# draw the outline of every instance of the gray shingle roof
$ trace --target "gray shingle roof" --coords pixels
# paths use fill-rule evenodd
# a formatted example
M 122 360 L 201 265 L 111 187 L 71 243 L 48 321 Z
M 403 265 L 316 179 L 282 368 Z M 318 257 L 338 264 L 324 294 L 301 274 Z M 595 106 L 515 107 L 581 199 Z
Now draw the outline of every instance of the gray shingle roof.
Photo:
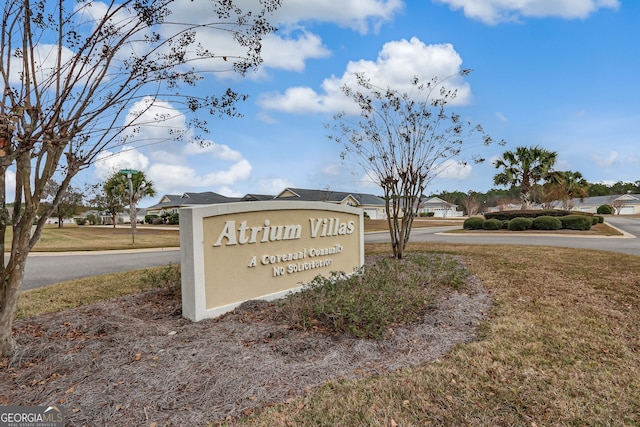
M 335 203 L 339 203 L 351 196 L 361 205 L 384 205 L 385 203 L 383 198 L 374 195 L 361 193 L 345 192 L 326 190 L 319 190 L 295 188 L 287 188 L 276 197 L 276 199 L 283 200 L 291 199 L 288 197 L 281 197 L 282 193 L 287 192 L 287 191 L 295 194 L 298 200 L 309 201 L 322 201 Z
M 235 202 L 241 199 L 228 197 L 212 192 L 205 192 L 199 193 L 191 192 L 187 192 L 182 195 L 165 195 L 160 199 L 163 200 L 168 199 L 168 201 L 158 203 L 146 209 L 162 209 L 168 207 L 174 208 L 177 207 L 182 207 L 196 205 L 203 205 L 224 203 Z
M 270 200 L 274 199 L 275 196 L 271 195 L 251 194 L 247 194 L 239 200 L 244 201 L 261 201 Z

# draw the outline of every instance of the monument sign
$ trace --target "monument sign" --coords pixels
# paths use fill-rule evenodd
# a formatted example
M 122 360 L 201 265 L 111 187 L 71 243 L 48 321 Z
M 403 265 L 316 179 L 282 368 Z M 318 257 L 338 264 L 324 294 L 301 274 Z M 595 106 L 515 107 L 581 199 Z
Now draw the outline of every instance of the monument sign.
M 277 299 L 313 280 L 317 275 L 328 276 L 335 271 L 350 273 L 364 265 L 363 213 L 360 208 L 320 202 L 260 201 L 231 203 L 184 208 L 180 209 L 180 225 L 183 316 L 195 321 L 218 316 L 233 309 L 245 301 L 253 299 Z

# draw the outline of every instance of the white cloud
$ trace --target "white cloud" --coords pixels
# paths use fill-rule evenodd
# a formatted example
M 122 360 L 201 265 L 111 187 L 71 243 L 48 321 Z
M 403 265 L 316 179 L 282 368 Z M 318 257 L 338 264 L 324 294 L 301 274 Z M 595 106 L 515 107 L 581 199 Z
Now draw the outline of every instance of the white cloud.
M 454 160 L 448 159 L 439 164 L 435 169 L 435 174 L 438 179 L 445 179 L 460 180 L 460 181 L 468 179 L 471 175 L 472 170 L 472 166 L 467 163 Z
M 302 35 L 296 39 L 280 37 L 272 34 L 264 38 L 262 51 L 263 65 L 268 67 L 293 71 L 301 72 L 305 70 L 305 64 L 306 60 L 311 59 L 325 58 L 330 56 L 331 52 L 323 45 L 320 37 L 303 30 Z
M 327 165 L 322 169 L 322 173 L 323 175 L 334 176 L 338 176 L 344 172 L 344 168 L 340 164 L 334 163 L 332 164 Z
M 573 169 L 573 168 L 572 164 L 568 161 L 560 159 L 561 160 L 558 160 L 554 166 L 554 169 L 558 171 L 569 171 Z
M 283 69 L 301 72 L 305 69 L 305 62 L 312 58 L 323 58 L 330 55 L 330 51 L 323 45 L 320 37 L 306 30 L 300 23 L 305 22 L 313 23 L 318 22 L 332 23 L 366 33 L 372 28 L 376 31 L 382 23 L 391 20 L 395 14 L 403 8 L 402 0 L 344 0 L 340 2 L 333 0 L 288 0 L 267 19 L 273 24 L 279 27 L 279 32 L 267 36 L 263 39 L 262 56 L 264 60 L 262 66 L 257 72 L 248 74 L 248 78 L 255 79 L 264 78 L 267 68 Z M 245 49 L 234 40 L 232 32 L 220 30 L 220 26 L 204 27 L 198 29 L 196 39 L 202 46 L 206 46 L 217 58 L 192 63 L 196 68 L 203 71 L 214 71 L 217 78 L 239 78 L 236 73 L 231 72 L 232 58 L 245 56 Z M 189 22 L 204 23 L 224 20 L 217 18 L 209 1 L 178 0 L 173 4 L 171 22 Z M 238 0 L 233 3 L 244 11 L 257 11 L 258 2 L 251 0 Z M 165 31 L 176 30 L 169 26 Z M 222 59 L 223 55 L 228 61 Z
M 11 201 L 15 201 L 15 195 L 16 177 L 15 172 L 10 169 L 7 169 L 5 175 L 5 182 L 6 200 Z
M 229 197 L 233 197 L 240 198 L 244 196 L 246 194 L 237 191 L 227 186 L 221 186 L 223 187 L 218 188 L 216 192 L 216 193 Z
M 497 112 L 496 115 L 497 119 L 505 123 L 509 121 L 508 120 L 501 112 Z
M 191 132 L 186 126 L 186 119 L 183 113 L 176 109 L 168 102 L 148 96 L 133 104 L 126 116 L 125 121 L 129 126 L 127 137 L 129 140 L 139 144 L 149 144 L 179 139 L 181 137 L 188 137 Z
M 58 75 L 57 53 L 59 47 L 56 45 L 42 43 L 35 46 L 33 50 L 33 61 L 35 65 L 35 69 L 39 84 L 41 90 L 48 85 L 52 87 L 55 82 L 54 77 L 61 77 L 63 80 L 69 72 L 67 66 L 60 70 Z M 10 83 L 17 84 L 21 82 L 24 69 L 22 59 L 18 60 L 18 57 L 12 57 L 9 77 Z M 63 46 L 60 49 L 61 62 L 64 64 L 68 62 L 73 58 L 74 52 Z
M 230 161 L 239 161 L 243 159 L 243 155 L 238 151 L 232 149 L 227 145 L 210 142 L 209 144 L 202 146 L 194 144 L 189 144 L 185 145 L 184 152 L 187 155 L 194 155 L 211 154 L 212 157 L 223 160 Z
M 274 124 L 278 122 L 274 117 L 267 113 L 263 111 L 262 111 L 257 114 L 257 119 L 263 122 L 270 124 Z
M 285 24 L 297 23 L 303 21 L 331 22 L 346 27 L 354 29 L 364 34 L 368 32 L 370 25 L 376 30 L 382 22 L 391 20 L 394 14 L 400 11 L 403 7 L 403 2 L 399 0 L 344 0 L 340 1 L 330 0 L 288 0 L 276 11 L 275 16 L 278 21 Z
M 94 164 L 94 173 L 97 178 L 102 181 L 107 179 L 114 173 L 122 169 L 131 169 L 145 171 L 149 165 L 149 158 L 145 155 L 136 149 L 134 149 L 123 147 L 119 152 L 103 151 L 97 156 L 97 160 Z
M 517 21 L 522 17 L 532 17 L 536 18 L 547 17 L 558 17 L 566 19 L 583 19 L 602 8 L 617 9 L 620 5 L 620 0 L 437 0 L 438 2 L 449 5 L 451 9 L 456 10 L 462 9 L 466 17 L 492 25 L 502 22 Z
M 201 185 L 208 186 L 213 186 L 230 185 L 240 181 L 247 180 L 250 176 L 252 169 L 252 165 L 245 159 L 243 159 L 233 164 L 227 170 L 221 170 L 206 174 L 201 178 L 203 179 Z
M 376 178 L 376 174 L 372 171 L 368 171 L 359 179 L 358 184 L 366 189 L 376 189 L 380 190 L 381 188 L 379 182 Z
M 179 194 L 189 191 L 211 191 L 220 192 L 224 190 L 229 194 L 229 186 L 248 179 L 253 168 L 247 160 L 243 159 L 242 160 L 229 166 L 226 170 L 220 170 L 205 174 L 199 174 L 197 170 L 190 166 L 182 164 L 176 164 L 156 163 L 150 166 L 148 170 L 147 175 L 153 182 L 159 193 L 175 193 Z M 208 190 L 201 190 L 204 188 Z
M 204 146 L 172 141 L 176 134 L 190 134 L 184 116 L 169 103 L 146 98 L 135 105 L 127 115 L 127 121 L 135 120 L 139 125 L 130 134 L 126 145 L 118 151 L 104 151 L 100 153 L 94 167 L 94 175 L 103 181 L 116 171 L 127 168 L 144 171 L 160 194 L 181 194 L 188 191 L 214 191 L 233 196 L 232 185 L 249 179 L 252 171 L 252 166 L 242 153 L 224 144 L 206 141 Z
M 346 70 L 340 78 L 333 76 L 322 81 L 322 92 L 318 93 L 310 87 L 290 87 L 283 93 L 262 94 L 257 103 L 265 109 L 278 110 L 293 113 L 304 113 L 345 111 L 356 112 L 354 103 L 344 96 L 340 88 L 344 85 L 355 86 L 355 73 L 364 73 L 374 85 L 385 88 L 389 87 L 404 92 L 410 92 L 413 88 L 410 80 L 416 75 L 424 81 L 436 77 L 443 79 L 455 75 L 461 71 L 462 60 L 451 44 L 427 45 L 415 37 L 410 40 L 391 41 L 385 44 L 381 50 L 376 61 L 361 60 L 356 62 L 349 62 Z M 459 105 L 470 103 L 471 93 L 469 84 L 457 75 L 446 82 L 446 88 L 458 90 L 457 98 L 450 103 Z
M 274 196 L 278 194 L 286 188 L 296 187 L 293 182 L 286 178 L 270 178 L 260 180 L 258 186 L 258 194 L 263 194 L 274 195 Z
M 615 151 L 611 151 L 607 157 L 601 156 L 597 154 L 592 154 L 592 159 L 595 161 L 597 166 L 602 168 L 606 167 L 610 167 L 618 163 L 619 152 Z

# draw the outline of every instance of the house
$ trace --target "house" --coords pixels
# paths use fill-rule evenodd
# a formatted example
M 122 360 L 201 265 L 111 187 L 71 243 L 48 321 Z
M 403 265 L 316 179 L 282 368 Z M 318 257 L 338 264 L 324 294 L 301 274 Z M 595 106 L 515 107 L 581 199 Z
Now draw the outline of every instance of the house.
M 275 196 L 271 195 L 250 194 L 246 194 L 245 196 L 240 199 L 240 201 L 260 201 L 273 200 Z
M 202 192 L 200 193 L 188 192 L 181 195 L 164 195 L 157 204 L 146 208 L 146 215 L 156 215 L 160 216 L 164 214 L 170 214 L 177 213 L 180 208 L 189 206 L 200 205 L 206 205 L 223 203 L 236 202 L 241 200 L 238 198 L 227 197 L 213 192 Z
M 428 213 L 432 212 L 434 217 L 444 218 L 457 217 L 461 217 L 463 214 L 463 212 L 458 210 L 458 205 L 448 202 L 438 197 L 432 197 L 428 199 L 421 202 L 417 212 L 419 216 L 422 213 Z
M 248 194 L 241 198 L 227 197 L 213 192 L 193 193 L 185 193 L 181 195 L 164 195 L 157 204 L 146 208 L 147 215 L 160 215 L 176 213 L 180 208 L 189 206 L 251 201 L 282 200 L 320 201 L 358 207 L 361 207 L 368 216 L 373 219 L 385 219 L 385 202 L 383 198 L 369 194 L 343 192 L 324 190 L 319 190 L 292 188 L 287 188 L 276 196 L 259 194 Z
M 623 195 L 619 195 L 597 196 L 584 198 L 583 200 L 577 199 L 573 199 L 573 210 L 585 212 L 596 213 L 599 206 L 604 205 L 609 205 L 613 207 L 615 211 L 615 214 L 626 215 L 640 214 L 640 194 L 625 194 Z
M 370 219 L 386 219 L 385 208 L 385 201 L 383 198 L 369 194 L 324 190 L 320 190 L 293 188 L 287 188 L 274 197 L 275 200 L 290 200 L 292 199 L 304 201 L 319 201 L 357 207 L 361 207 Z

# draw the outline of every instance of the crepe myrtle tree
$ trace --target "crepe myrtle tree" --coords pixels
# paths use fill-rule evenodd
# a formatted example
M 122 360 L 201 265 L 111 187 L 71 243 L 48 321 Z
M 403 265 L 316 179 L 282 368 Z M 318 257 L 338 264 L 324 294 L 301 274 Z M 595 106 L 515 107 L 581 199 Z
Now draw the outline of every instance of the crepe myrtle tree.
M 207 13 L 191 14 L 192 23 L 171 18 L 181 9 L 176 0 L 39 0 L 5 0 L 0 7 L 0 78 L 3 86 L 0 98 L 0 250 L 5 251 L 7 236 L 12 236 L 11 248 L 0 266 L 0 356 L 12 354 L 16 348 L 12 327 L 28 254 L 39 238 L 46 219 L 56 208 L 74 176 L 94 162 L 101 151 L 130 143 L 140 126 L 166 120 L 166 116 L 145 114 L 159 101 L 172 102 L 187 118 L 190 132 L 174 132 L 172 137 L 203 143 L 208 124 L 202 111 L 218 117 L 239 115 L 235 105 L 246 97 L 229 88 L 202 95 L 202 90 L 192 97 L 184 86 L 195 86 L 204 76 L 201 70 L 244 74 L 261 63 L 261 39 L 274 30 L 268 19 L 281 0 L 262 0 L 250 3 L 242 1 L 244 11 L 233 1 L 194 0 L 188 5 L 206 8 Z M 43 197 L 46 184 L 56 174 L 60 185 L 47 213 L 38 219 L 33 236 L 30 231 Z M 198 41 L 201 34 L 205 40 L 223 40 L 204 46 Z M 16 196 L 11 207 L 7 189 Z
M 324 125 L 330 132 L 328 137 L 343 146 L 342 158 L 353 157 L 377 184 L 381 186 L 384 193 L 386 213 L 394 257 L 403 258 L 415 215 L 427 186 L 449 160 L 483 162 L 481 157 L 473 155 L 466 159 L 462 158 L 463 151 L 474 145 L 490 145 L 493 141 L 480 126 L 463 120 L 460 115 L 450 110 L 449 104 L 457 97 L 457 92 L 446 87 L 446 81 L 456 76 L 467 76 L 471 70 L 464 70 L 441 81 L 437 77 L 425 82 L 416 77 L 411 80 L 411 93 L 401 92 L 390 87 L 384 88 L 375 85 L 362 73 L 357 74 L 354 85 L 343 85 L 342 92 L 355 103 L 360 114 L 359 118 L 342 111 L 335 115 L 333 123 Z

